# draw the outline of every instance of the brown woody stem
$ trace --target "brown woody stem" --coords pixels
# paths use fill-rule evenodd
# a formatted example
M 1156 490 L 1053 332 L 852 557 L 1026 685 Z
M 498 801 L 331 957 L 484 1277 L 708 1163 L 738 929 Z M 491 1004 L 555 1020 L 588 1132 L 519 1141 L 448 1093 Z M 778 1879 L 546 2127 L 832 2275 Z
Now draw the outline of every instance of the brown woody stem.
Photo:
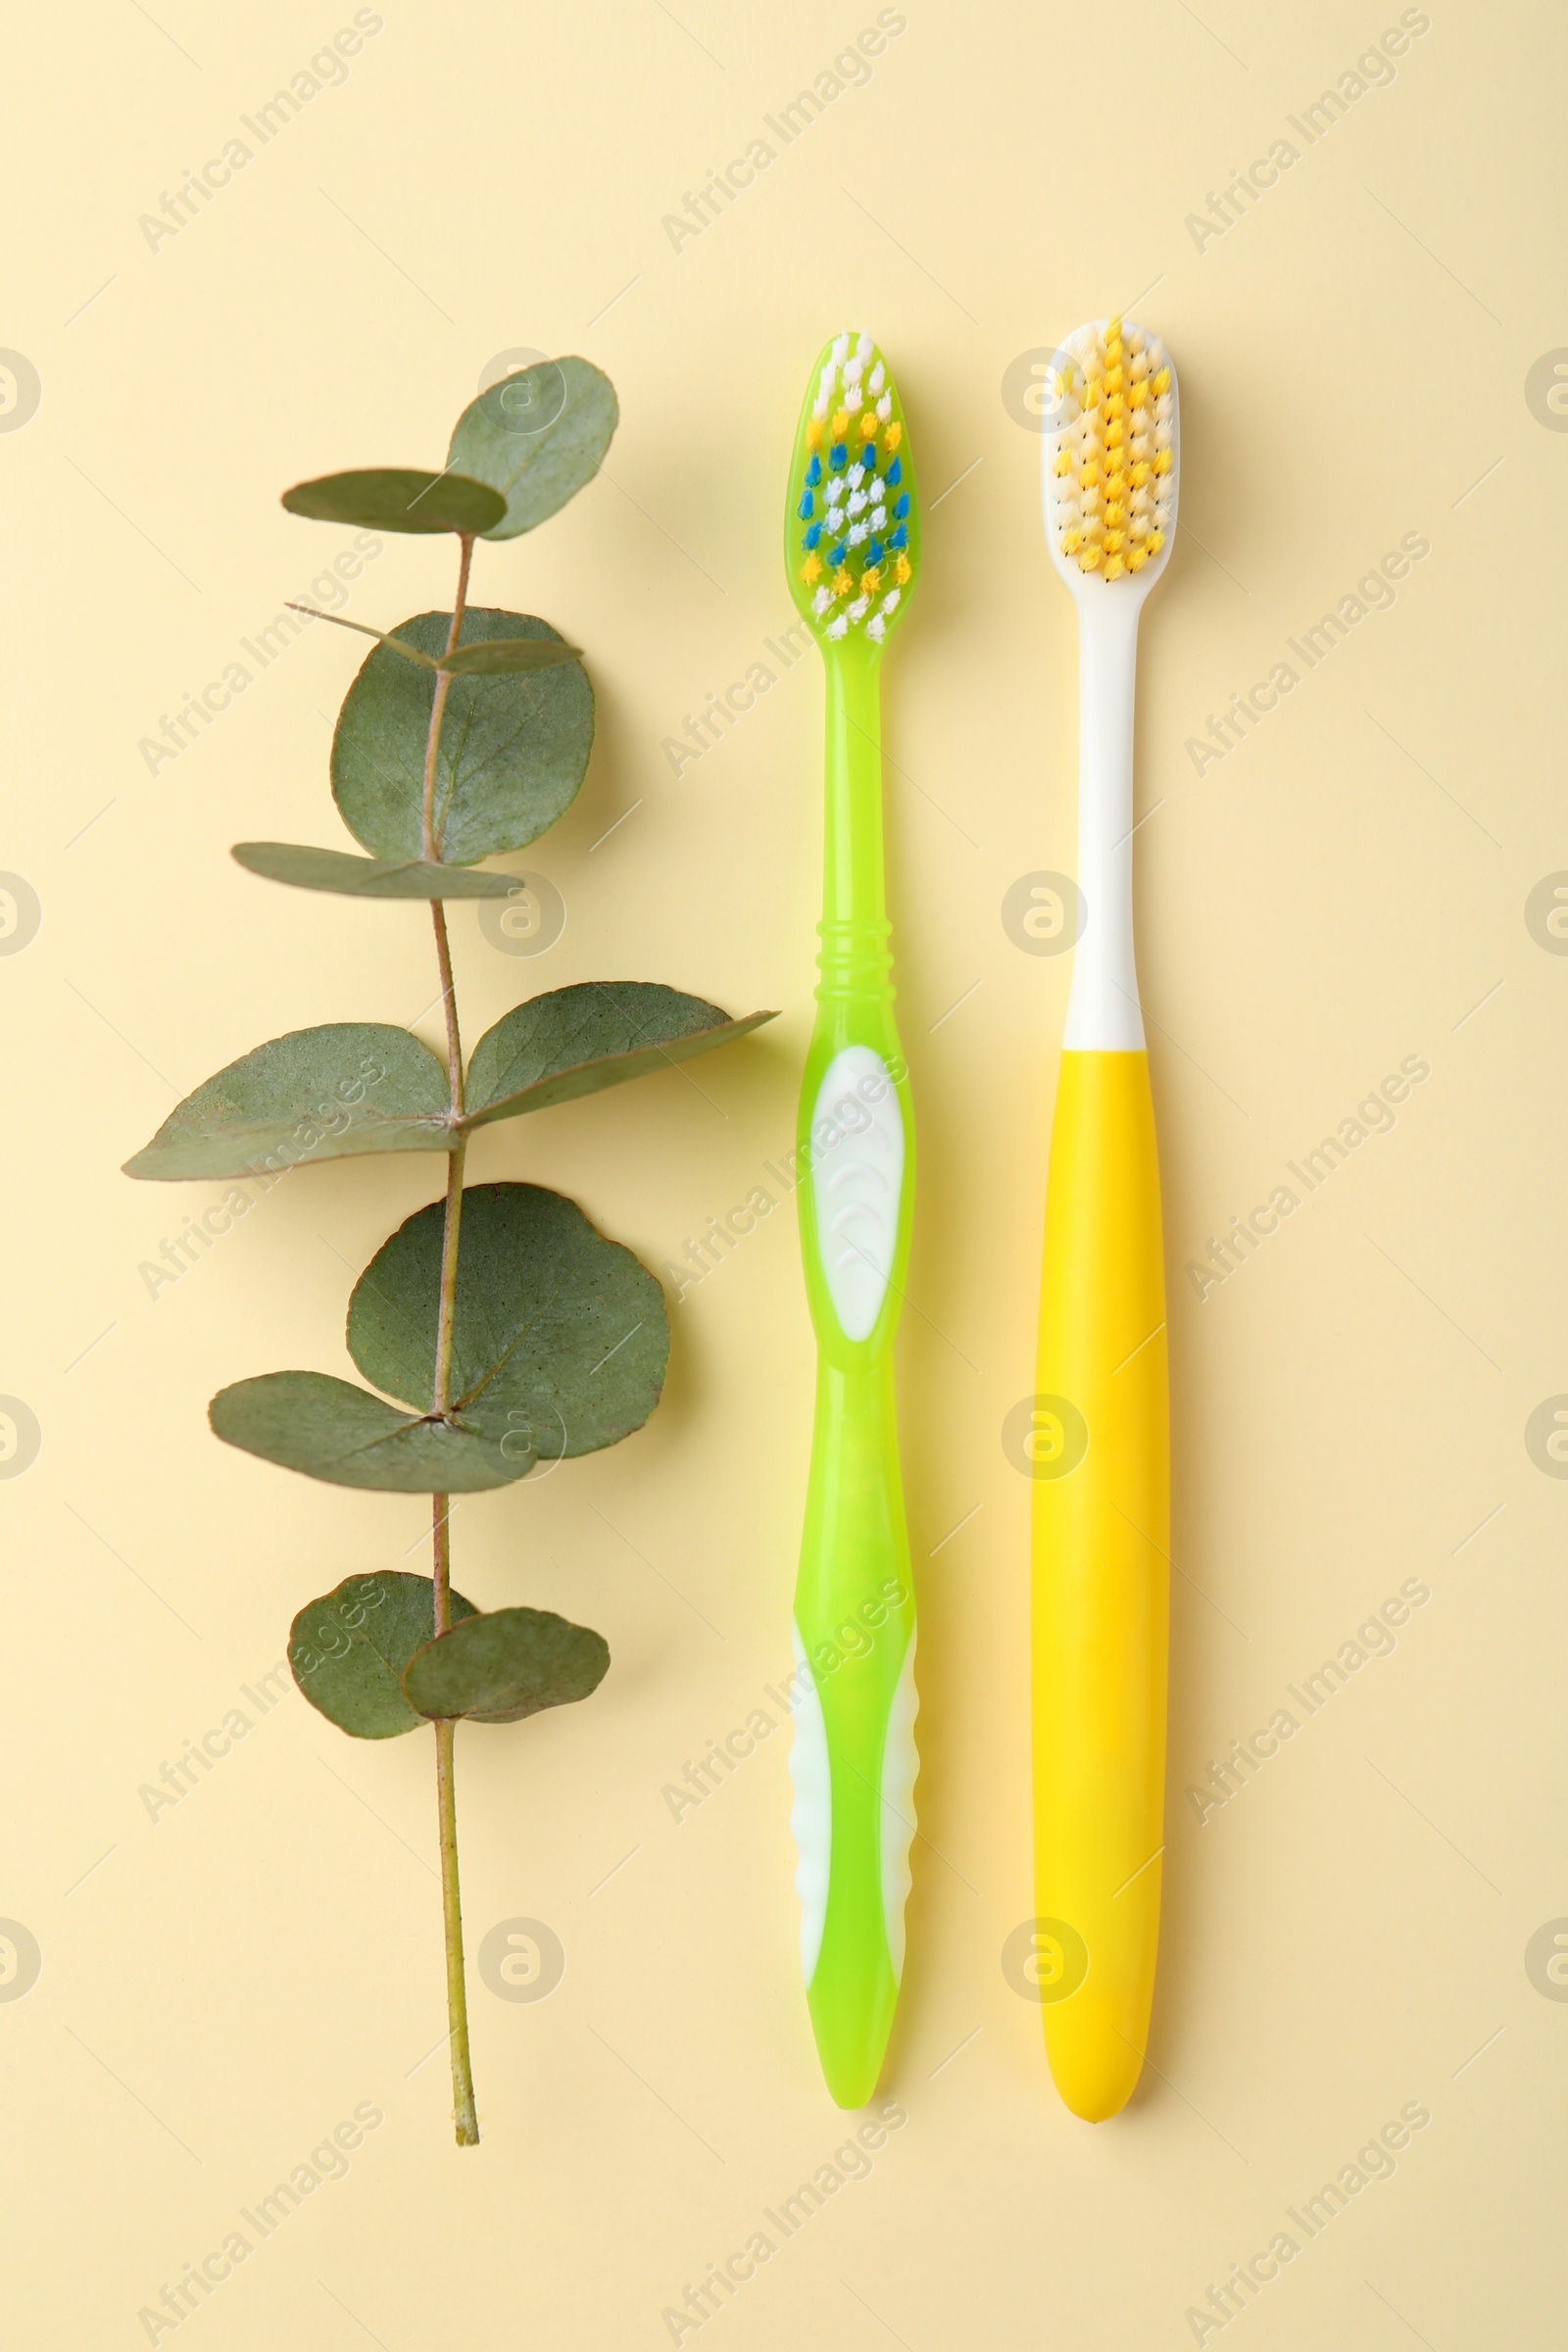
M 455 1798 L 455 1721 L 435 1723 L 439 1839 L 455 2130 L 459 2146 L 478 2144 L 479 2136 L 473 2091 L 466 2006 Z M 466 1144 L 460 1139 L 450 1152 L 439 1291 L 432 1413 L 443 1417 L 450 1409 L 458 1263 Z M 465 1080 L 450 947 L 441 899 L 430 901 L 445 1020 L 451 1115 L 455 1121 L 463 1116 Z M 441 828 L 435 807 L 440 736 L 451 676 L 444 669 L 435 676 L 423 777 L 422 851 L 427 863 L 439 858 Z M 450 1497 L 445 1493 L 433 1495 L 433 1629 L 437 1638 L 449 1629 L 451 1585 Z M 473 547 L 471 534 L 462 536 L 458 589 L 445 651 L 449 655 L 459 645 Z

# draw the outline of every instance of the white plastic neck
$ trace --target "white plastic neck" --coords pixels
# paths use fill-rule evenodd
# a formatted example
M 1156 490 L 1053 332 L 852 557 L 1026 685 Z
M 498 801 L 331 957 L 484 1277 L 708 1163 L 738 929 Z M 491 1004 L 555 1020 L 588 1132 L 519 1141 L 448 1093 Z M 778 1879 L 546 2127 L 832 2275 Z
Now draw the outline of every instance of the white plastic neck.
M 1142 594 L 1097 580 L 1077 598 L 1080 661 L 1080 778 L 1077 877 L 1085 907 L 1084 928 L 1076 946 L 1063 1046 L 1074 1051 L 1141 1051 L 1145 1046 L 1134 953 L 1132 892 L 1133 866 L 1133 748 L 1136 655 Z

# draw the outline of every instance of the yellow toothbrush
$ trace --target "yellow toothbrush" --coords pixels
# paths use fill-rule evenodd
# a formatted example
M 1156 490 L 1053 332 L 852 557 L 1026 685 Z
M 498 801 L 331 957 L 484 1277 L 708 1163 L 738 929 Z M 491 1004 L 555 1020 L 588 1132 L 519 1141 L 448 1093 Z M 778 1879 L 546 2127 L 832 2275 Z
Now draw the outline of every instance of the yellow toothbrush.
M 1037 1959 L 1048 2057 L 1059 2092 L 1072 2112 L 1096 2122 L 1116 2113 L 1131 2095 L 1144 2060 L 1154 1976 L 1160 1901 L 1167 1666 L 1169 1508 L 1168 1379 L 1157 1155 L 1132 928 L 1133 718 L 1138 625 L 1145 597 L 1167 564 L 1176 521 L 1178 424 L 1175 375 L 1159 342 L 1128 320 L 1086 324 L 1061 347 L 1044 446 L 1046 529 L 1054 564 L 1077 604 L 1080 659 L 1080 785 L 1077 876 L 1083 902 L 1051 1142 L 1034 1424 L 1033 1672 Z

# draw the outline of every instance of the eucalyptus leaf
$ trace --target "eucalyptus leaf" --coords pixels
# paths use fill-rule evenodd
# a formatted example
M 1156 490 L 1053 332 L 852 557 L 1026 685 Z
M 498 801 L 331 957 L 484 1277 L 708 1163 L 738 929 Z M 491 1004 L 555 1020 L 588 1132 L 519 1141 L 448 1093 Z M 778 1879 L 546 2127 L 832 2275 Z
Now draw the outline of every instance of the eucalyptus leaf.
M 468 475 L 494 486 L 505 498 L 505 517 L 483 527 L 482 536 L 503 540 L 530 530 L 558 511 L 596 474 L 618 422 L 618 406 L 612 384 L 599 369 L 578 357 L 537 363 L 493 384 L 465 410 L 453 432 L 447 463 Z
M 614 1444 L 642 1425 L 659 1401 L 668 1351 L 668 1326 L 662 1288 L 630 1250 L 602 1237 L 574 1201 L 531 1184 L 500 1183 L 465 1188 L 459 1232 L 451 1388 L 456 1417 L 499 1447 L 515 1446 L 546 1460 L 577 1455 Z M 347 1327 L 348 1348 L 363 1375 L 389 1395 L 423 1410 L 433 1396 L 437 1313 L 446 1206 L 437 1201 L 409 1218 L 378 1251 L 352 1293 Z
M 662 985 L 634 982 L 587 982 L 550 992 L 515 1007 L 478 1041 L 467 1071 L 466 1129 L 531 1111 L 616 1085 L 724 1045 L 777 1016 L 768 1010 L 732 1020 L 721 1008 Z
M 324 620 L 375 639 L 400 657 L 418 666 L 434 670 L 439 665 L 430 656 L 385 632 L 373 627 L 294 600 L 286 600 L 289 608 L 317 619 Z
M 382 860 L 303 845 L 259 842 L 235 844 L 230 854 L 247 870 L 291 886 L 354 897 L 405 900 L 509 898 L 519 887 L 515 875 L 411 860 Z
M 580 649 L 558 642 L 511 639 L 476 642 L 434 657 L 396 635 L 294 600 L 288 600 L 289 608 L 316 619 L 324 620 L 374 639 L 393 654 L 423 669 L 447 671 L 451 675 L 489 675 L 539 669 L 581 658 Z
M 291 513 L 311 518 L 409 534 L 456 533 L 487 536 L 506 515 L 505 494 L 485 481 L 449 468 L 439 474 L 423 469 L 382 467 L 347 470 L 299 483 L 282 494 L 281 503 Z
M 453 1140 L 448 1073 L 431 1050 L 406 1030 L 378 1023 L 338 1023 L 290 1033 L 253 1051 L 215 1075 L 174 1109 L 149 1145 L 124 1164 L 124 1173 L 143 1180 L 168 1181 L 242 1176 L 350 1155 L 400 1151 L 451 1151 Z
M 512 1607 L 469 1617 L 415 1652 L 403 1674 L 403 1697 L 420 1716 L 437 1720 L 465 1719 L 491 1724 L 513 1723 L 550 1707 L 579 1701 L 592 1693 L 609 1670 L 610 1650 L 602 1636 L 552 1613 L 524 1607 Z
M 436 839 L 441 861 L 462 864 L 528 845 L 560 817 L 575 797 L 587 766 L 594 731 L 594 693 L 579 661 L 565 659 L 540 672 L 450 679 L 439 741 L 435 787 Z M 376 858 L 393 861 L 421 859 L 423 775 L 435 679 L 378 646 L 367 657 L 343 704 L 332 744 L 332 790 L 349 830 Z M 502 639 L 562 646 L 560 633 L 538 618 L 481 607 L 466 612 L 459 646 Z M 451 615 L 431 611 L 401 624 L 395 635 L 434 657 L 445 653 Z
M 286 1371 L 245 1380 L 220 1391 L 212 1400 L 209 1419 L 217 1437 L 277 1465 L 334 1485 L 398 1493 L 478 1492 L 510 1484 L 526 1475 L 536 1458 L 520 1429 L 511 1429 L 501 1441 L 468 1425 L 462 1415 L 443 1421 L 402 1410 L 346 1381 L 307 1371 Z
M 352 1737 L 374 1740 L 392 1738 L 420 1727 L 426 1719 L 415 1711 L 402 1694 L 401 1678 L 414 1653 L 435 1636 L 431 1580 L 396 1570 L 352 1576 L 300 1611 L 292 1624 L 287 1658 L 300 1691 L 314 1707 Z M 453 1623 L 476 1616 L 475 1605 L 454 1590 L 450 1593 L 450 1615 Z
M 461 645 L 449 655 L 443 654 L 437 666 L 453 676 L 486 676 L 529 672 L 580 660 L 580 650 L 563 642 L 518 638 L 503 638 Z

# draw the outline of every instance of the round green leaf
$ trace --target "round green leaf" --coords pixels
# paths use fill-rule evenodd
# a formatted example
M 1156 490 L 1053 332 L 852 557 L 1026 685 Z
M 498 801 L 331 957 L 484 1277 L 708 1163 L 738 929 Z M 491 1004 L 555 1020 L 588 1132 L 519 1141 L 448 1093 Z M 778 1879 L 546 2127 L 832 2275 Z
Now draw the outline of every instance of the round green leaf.
M 172 1181 L 279 1172 L 304 1163 L 371 1152 L 451 1150 L 450 1090 L 445 1067 L 429 1048 L 406 1030 L 380 1023 L 340 1023 L 290 1033 L 251 1052 L 208 1081 L 173 1110 L 149 1145 L 123 1166 L 136 1179 Z
M 255 1377 L 224 1389 L 211 1401 L 210 1418 L 215 1434 L 227 1443 L 276 1464 L 331 1484 L 398 1493 L 478 1492 L 509 1484 L 526 1475 L 537 1457 L 515 1426 L 496 1438 L 471 1426 L 460 1414 L 443 1423 L 397 1408 L 381 1397 L 333 1377 L 299 1370 Z
M 234 845 L 230 854 L 248 871 L 297 887 L 354 897 L 405 900 L 507 898 L 518 888 L 515 875 L 418 862 L 370 859 L 336 851 L 300 845 L 259 842 Z
M 503 540 L 531 529 L 558 511 L 597 473 L 619 417 L 613 385 L 599 369 L 576 356 L 535 364 L 493 384 L 465 410 L 454 430 L 447 462 L 504 494 L 505 517 L 483 528 L 484 537 Z
M 410 468 L 353 469 L 302 482 L 281 494 L 284 509 L 306 517 L 400 533 L 422 534 L 449 532 L 471 535 L 489 534 L 506 514 L 506 497 L 486 482 L 450 469 L 440 474 Z
M 551 992 L 515 1007 L 478 1041 L 467 1073 L 466 1129 L 539 1109 L 636 1078 L 729 1043 L 776 1015 L 763 1010 L 733 1021 L 719 1006 L 658 984 L 588 982 Z
M 450 679 L 438 751 L 435 799 L 437 840 L 441 861 L 464 864 L 531 843 L 564 812 L 579 789 L 592 747 L 595 698 L 581 662 L 567 660 L 538 672 Z M 361 667 L 340 710 L 330 763 L 333 794 L 349 830 L 377 859 L 421 859 L 423 768 L 436 679 L 378 646 Z M 483 608 L 466 612 L 459 645 L 499 638 L 561 645 L 559 633 L 538 618 Z M 438 657 L 445 649 L 451 615 L 428 612 L 402 624 L 394 634 Z
M 512 1723 L 547 1708 L 583 1699 L 598 1687 L 610 1665 L 610 1650 L 602 1636 L 548 1612 L 514 1606 L 469 1617 L 416 1651 L 403 1673 L 403 1697 L 419 1716 L 440 1720 L 462 1718 L 492 1724 Z
M 415 1729 L 427 1720 L 412 1709 L 402 1693 L 401 1677 L 415 1651 L 431 1641 L 435 1630 L 431 1580 L 400 1571 L 351 1576 L 298 1612 L 291 1629 L 287 1657 L 299 1690 L 311 1704 L 345 1732 L 360 1739 L 388 1739 Z M 450 1613 L 454 1623 L 476 1615 L 475 1606 L 455 1590 L 450 1592 Z
M 668 1350 L 667 1319 L 662 1288 L 630 1250 L 602 1237 L 574 1202 L 553 1192 L 526 1184 L 499 1183 L 465 1189 L 460 1226 L 452 1373 L 454 1413 L 497 1446 L 520 1446 L 544 1460 L 572 1456 L 612 1445 L 643 1424 L 659 1401 Z M 438 1201 L 410 1218 L 371 1260 L 351 1298 L 347 1334 L 349 1350 L 364 1376 L 391 1396 L 423 1407 L 432 1396 L 445 1206 Z

